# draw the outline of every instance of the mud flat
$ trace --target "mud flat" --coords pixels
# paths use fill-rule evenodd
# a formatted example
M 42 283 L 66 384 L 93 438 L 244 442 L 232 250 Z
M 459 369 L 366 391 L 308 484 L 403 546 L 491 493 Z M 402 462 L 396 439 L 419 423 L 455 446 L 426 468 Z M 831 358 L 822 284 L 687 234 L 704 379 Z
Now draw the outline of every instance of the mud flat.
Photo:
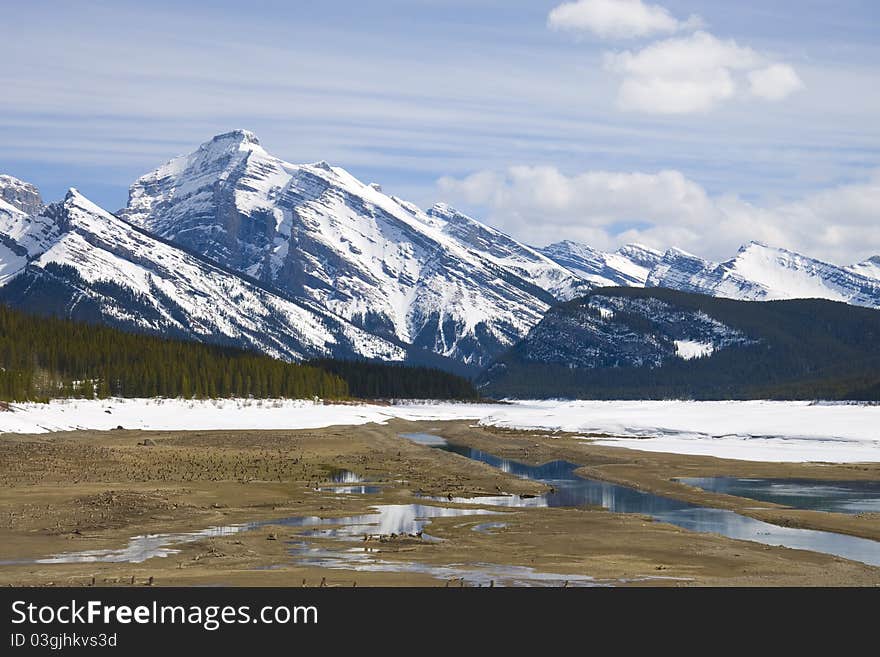
M 880 584 L 880 568 L 834 556 L 693 532 L 637 514 L 612 513 L 597 506 L 566 508 L 473 504 L 473 498 L 504 495 L 526 500 L 547 493 L 549 487 L 466 457 L 401 438 L 400 433 L 426 433 L 523 463 L 539 464 L 562 459 L 581 466 L 577 473 L 701 505 L 728 510 L 779 525 L 835 532 L 875 540 L 880 539 L 880 513 L 845 514 L 803 510 L 705 491 L 676 481 L 681 478 L 722 476 L 835 481 L 880 481 L 880 464 L 804 464 L 760 463 L 639 451 L 593 444 L 591 436 L 477 427 L 466 421 L 393 422 L 295 431 L 89 431 L 0 437 L 0 583 L 16 585 L 188 585 L 391 586 L 503 585 L 826 585 L 863 586 Z

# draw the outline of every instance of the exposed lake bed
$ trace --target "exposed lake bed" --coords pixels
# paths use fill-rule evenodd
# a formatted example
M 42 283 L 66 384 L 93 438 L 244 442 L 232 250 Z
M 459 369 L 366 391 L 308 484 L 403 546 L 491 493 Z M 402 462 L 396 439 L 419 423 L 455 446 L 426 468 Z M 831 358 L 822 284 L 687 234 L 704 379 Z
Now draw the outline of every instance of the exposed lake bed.
M 708 457 L 650 453 L 593 444 L 581 435 L 475 427 L 467 421 L 413 422 L 394 420 L 388 424 L 295 431 L 83 432 L 2 438 L 4 483 L 0 508 L 3 561 L 31 561 L 0 566 L 0 582 L 23 584 L 116 584 L 143 583 L 153 576 L 155 585 L 192 584 L 319 585 L 441 585 L 462 577 L 466 585 L 543 584 L 783 585 L 870 585 L 880 583 L 880 569 L 825 554 L 795 550 L 689 531 L 641 513 L 620 513 L 602 509 L 602 500 L 570 506 L 541 506 L 534 502 L 550 492 L 551 485 L 522 478 L 515 471 L 402 439 L 400 433 L 429 434 L 515 462 L 536 465 L 568 460 L 590 479 L 616 483 L 698 505 L 732 511 L 783 527 L 806 528 L 872 539 L 880 538 L 880 514 L 806 511 L 705 491 L 679 483 L 675 478 L 724 476 L 866 482 L 880 480 L 879 464 L 791 464 L 727 461 Z M 251 530 L 204 536 L 174 545 L 172 553 L 138 562 L 32 563 L 36 560 L 75 551 L 123 549 L 133 536 L 193 531 L 258 522 Z M 415 505 L 439 509 L 435 512 L 416 511 L 412 526 L 382 525 L 376 508 L 400 510 Z M 323 519 L 309 526 L 284 521 L 299 516 Z M 339 559 L 343 548 L 358 556 Z M 490 497 L 524 502 L 506 505 Z M 154 447 L 137 446 L 149 438 Z

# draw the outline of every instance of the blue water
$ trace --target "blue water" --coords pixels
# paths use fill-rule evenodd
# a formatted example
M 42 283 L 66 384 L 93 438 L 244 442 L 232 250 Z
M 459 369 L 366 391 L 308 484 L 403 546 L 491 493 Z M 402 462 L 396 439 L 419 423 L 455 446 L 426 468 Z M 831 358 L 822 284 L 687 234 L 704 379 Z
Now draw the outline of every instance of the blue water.
M 566 461 L 557 461 L 535 466 L 504 459 L 476 449 L 450 444 L 437 436 L 431 436 L 433 443 L 428 443 L 427 434 L 400 434 L 403 437 L 481 462 L 522 478 L 538 481 L 553 487 L 554 492 L 530 498 L 507 495 L 455 499 L 454 501 L 520 507 L 562 507 L 601 506 L 613 512 L 644 514 L 656 520 L 674 525 L 690 531 L 719 534 L 730 538 L 754 541 L 763 544 L 822 552 L 873 565 L 880 566 L 880 542 L 831 532 L 777 526 L 727 510 L 705 507 L 620 485 L 579 477 L 574 471 L 580 466 Z
M 142 562 L 149 558 L 170 556 L 176 553 L 180 545 L 210 537 L 230 535 L 272 525 L 282 525 L 304 529 L 302 537 L 327 538 L 342 541 L 340 549 L 297 542 L 291 544 L 290 555 L 327 568 L 404 572 L 421 572 L 443 578 L 462 577 L 473 583 L 543 584 L 603 585 L 590 577 L 536 572 L 527 568 L 482 563 L 441 566 L 377 559 L 364 536 L 399 534 L 421 535 L 422 540 L 436 540 L 423 531 L 434 518 L 451 517 L 496 516 L 472 527 L 475 531 L 484 532 L 504 528 L 495 510 L 443 506 L 445 498 L 421 504 L 378 504 L 366 513 L 344 517 L 298 516 L 212 528 L 195 532 L 135 536 L 122 548 L 63 553 L 26 563 L 123 562 Z M 553 488 L 553 492 L 536 496 L 497 495 L 472 498 L 453 498 L 456 503 L 513 507 L 560 507 L 601 506 L 613 512 L 642 514 L 691 531 L 717 533 L 728 537 L 825 553 L 880 566 L 880 542 L 822 531 L 780 527 L 726 510 L 703 507 L 623 486 L 584 478 L 575 474 L 576 464 L 559 461 L 533 466 L 502 458 L 474 449 L 450 444 L 440 437 L 427 434 L 401 434 L 410 439 L 484 463 L 523 478 L 542 482 Z M 331 474 L 332 485 L 355 490 L 362 488 L 362 477 L 346 471 L 338 471 Z M 25 562 L 0 561 L 0 565 Z
M 712 477 L 708 478 L 679 478 L 682 483 L 708 491 L 779 504 L 793 508 L 850 514 L 880 512 L 880 481 L 826 481 L 787 479 L 766 479 L 726 477 Z

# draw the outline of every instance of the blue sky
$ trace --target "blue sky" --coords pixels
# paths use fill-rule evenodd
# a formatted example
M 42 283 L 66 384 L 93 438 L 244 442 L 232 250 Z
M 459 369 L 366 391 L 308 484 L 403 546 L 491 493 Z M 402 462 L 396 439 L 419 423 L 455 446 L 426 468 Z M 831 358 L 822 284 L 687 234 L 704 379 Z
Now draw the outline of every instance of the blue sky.
M 294 163 L 327 160 L 422 206 L 445 199 L 533 244 L 571 237 L 607 249 L 632 240 L 663 248 L 676 245 L 720 260 L 753 238 L 843 263 L 880 253 L 880 6 L 870 0 L 747 2 L 692 0 L 583 0 L 551 20 L 560 0 L 395 0 L 320 2 L 254 2 L 5 2 L 0 30 L 0 170 L 35 183 L 51 201 L 73 185 L 110 210 L 124 206 L 128 184 L 139 175 L 221 132 L 240 127 L 255 131 L 268 151 Z M 763 86 L 752 80 L 764 70 Z

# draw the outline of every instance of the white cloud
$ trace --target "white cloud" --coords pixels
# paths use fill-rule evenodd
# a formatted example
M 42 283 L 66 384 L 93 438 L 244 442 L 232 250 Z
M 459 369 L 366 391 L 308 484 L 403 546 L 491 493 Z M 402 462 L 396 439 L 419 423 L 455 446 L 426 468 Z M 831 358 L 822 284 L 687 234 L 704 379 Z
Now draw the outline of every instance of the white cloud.
M 750 91 L 752 95 L 771 101 L 779 101 L 804 87 L 804 83 L 792 67 L 785 64 L 775 64 L 765 68 L 750 72 L 748 76 L 750 85 Z
M 747 78 L 751 86 L 751 96 L 769 100 L 779 100 L 797 90 L 802 84 L 794 69 L 784 64 L 767 65 L 765 58 L 751 48 L 740 45 L 732 39 L 722 40 L 705 31 L 698 31 L 690 35 L 657 41 L 637 51 L 627 51 L 605 54 L 605 69 L 623 76 L 618 95 L 618 105 L 624 110 L 661 114 L 684 114 L 710 111 L 725 101 L 744 94 L 744 84 Z
M 710 111 L 721 102 L 733 96 L 736 88 L 732 77 L 726 69 L 718 69 L 702 75 L 685 78 L 655 77 L 642 78 L 630 77 L 623 80 L 618 93 L 618 104 L 621 109 L 648 113 L 665 114 L 685 114 Z
M 548 25 L 555 29 L 582 32 L 590 32 L 605 39 L 643 37 L 656 34 L 671 34 L 684 29 L 698 27 L 702 21 L 694 15 L 687 21 L 679 21 L 664 8 L 658 5 L 646 4 L 640 0 L 578 0 L 559 5 L 551 11 L 548 17 Z
M 602 249 L 612 249 L 629 242 L 641 242 L 662 250 L 674 246 L 720 261 L 731 257 L 737 248 L 753 239 L 843 264 L 850 264 L 880 251 L 880 169 L 862 183 L 830 188 L 790 202 L 761 207 L 733 195 L 712 196 L 700 185 L 674 169 L 652 173 L 624 173 L 595 170 L 569 176 L 552 167 L 516 166 L 504 172 L 483 171 L 461 179 L 445 177 L 437 183 L 443 199 L 487 208 L 487 221 L 528 242 L 539 245 L 562 239 L 576 239 Z
M 608 67 L 632 76 L 645 77 L 671 77 L 697 75 L 722 69 L 747 69 L 757 67 L 762 61 L 759 55 L 751 48 L 739 46 L 734 40 L 722 40 L 704 31 L 699 31 L 686 37 L 668 39 L 656 42 L 636 52 L 626 51 L 605 56 Z

